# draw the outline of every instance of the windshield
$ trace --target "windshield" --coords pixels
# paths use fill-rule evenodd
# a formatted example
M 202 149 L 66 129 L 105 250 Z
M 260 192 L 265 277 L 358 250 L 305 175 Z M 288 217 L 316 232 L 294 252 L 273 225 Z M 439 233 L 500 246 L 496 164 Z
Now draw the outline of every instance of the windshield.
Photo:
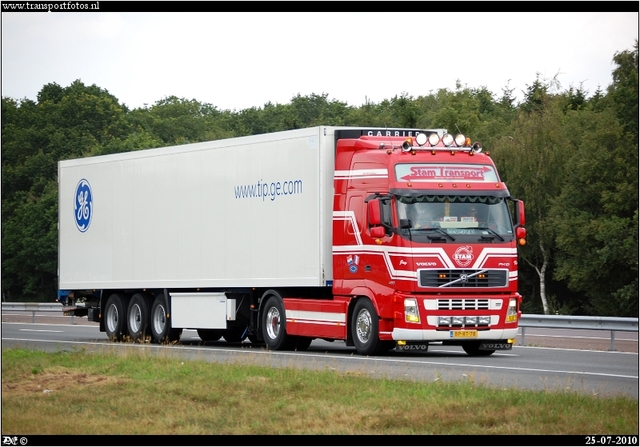
M 445 234 L 447 240 L 466 236 L 477 239 L 481 237 L 495 238 L 504 240 L 513 238 L 513 227 L 505 198 L 501 197 L 487 196 L 425 195 L 410 196 L 398 195 L 396 199 L 398 217 L 400 225 L 400 232 L 403 236 L 413 238 L 422 233 L 441 238 Z

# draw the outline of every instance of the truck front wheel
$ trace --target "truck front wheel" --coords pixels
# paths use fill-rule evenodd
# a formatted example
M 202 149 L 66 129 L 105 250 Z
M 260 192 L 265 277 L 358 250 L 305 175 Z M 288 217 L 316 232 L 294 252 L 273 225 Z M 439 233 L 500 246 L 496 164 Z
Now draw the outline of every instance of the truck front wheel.
M 155 299 L 151 309 L 151 332 L 154 340 L 161 344 L 166 343 L 174 343 L 178 341 L 182 333 L 182 329 L 175 329 L 171 328 L 170 314 L 169 311 L 166 298 L 163 294 L 159 294 Z
M 272 350 L 288 350 L 293 349 L 296 339 L 286 334 L 286 320 L 284 306 L 281 299 L 275 296 L 271 296 L 267 300 L 262 313 L 261 327 L 264 340 L 268 348 Z
M 127 330 L 127 325 L 126 312 L 127 308 L 126 297 L 121 294 L 112 294 L 107 300 L 104 313 L 105 325 L 105 332 L 110 341 L 121 341 L 128 335 Z
M 357 352 L 362 355 L 380 355 L 390 350 L 394 342 L 383 341 L 379 339 L 379 319 L 374 307 L 370 300 L 364 298 L 357 301 L 354 308 L 351 325 L 352 336 Z

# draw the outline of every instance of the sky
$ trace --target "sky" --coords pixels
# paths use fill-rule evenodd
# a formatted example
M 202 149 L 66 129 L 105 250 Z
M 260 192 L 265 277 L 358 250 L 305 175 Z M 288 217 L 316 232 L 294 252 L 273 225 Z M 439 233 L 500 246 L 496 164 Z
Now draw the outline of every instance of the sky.
M 458 13 L 436 12 L 125 12 L 2 13 L 2 97 L 37 100 L 37 93 L 49 82 L 66 87 L 76 80 L 105 89 L 130 109 L 150 106 L 170 96 L 211 104 L 221 110 L 237 111 L 270 103 L 287 104 L 297 95 L 306 96 L 316 94 L 357 107 L 403 95 L 415 98 L 445 89 L 455 91 L 457 85 L 477 89 L 485 87 L 499 99 L 507 88 L 520 102 L 523 92 L 539 78 L 543 81 L 559 81 L 553 85 L 559 92 L 582 87 L 590 97 L 598 88 L 604 91 L 611 83 L 615 52 L 631 51 L 638 36 L 638 12 L 521 12 L 480 12 Z

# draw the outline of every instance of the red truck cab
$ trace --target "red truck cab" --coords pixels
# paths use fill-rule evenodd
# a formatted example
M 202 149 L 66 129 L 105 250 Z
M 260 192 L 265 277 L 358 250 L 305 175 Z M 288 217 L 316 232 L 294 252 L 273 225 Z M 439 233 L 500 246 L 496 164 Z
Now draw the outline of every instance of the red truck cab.
M 357 138 L 344 138 L 337 134 L 334 212 L 334 295 L 346 297 L 368 297 L 375 311 L 373 315 L 366 308 L 363 317 L 353 316 L 353 324 L 363 328 L 352 331 L 355 345 L 363 353 L 380 353 L 396 343 L 401 349 L 424 348 L 433 342 L 460 345 L 469 355 L 488 355 L 499 349 L 510 349 L 516 336 L 522 298 L 518 291 L 518 268 L 517 245 L 525 243 L 524 204 L 512 198 L 489 154 L 482 152 L 482 146 L 461 135 L 455 137 L 441 130 L 420 132 L 364 132 Z M 368 346 L 367 330 L 378 330 L 379 344 Z

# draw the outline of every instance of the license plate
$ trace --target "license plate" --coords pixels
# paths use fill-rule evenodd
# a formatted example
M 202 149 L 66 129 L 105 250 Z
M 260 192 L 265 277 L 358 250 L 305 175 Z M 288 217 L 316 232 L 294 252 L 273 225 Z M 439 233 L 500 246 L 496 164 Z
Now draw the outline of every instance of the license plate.
M 450 331 L 450 337 L 453 338 L 477 338 L 478 334 L 478 332 L 474 330 L 469 330 L 471 331 Z

